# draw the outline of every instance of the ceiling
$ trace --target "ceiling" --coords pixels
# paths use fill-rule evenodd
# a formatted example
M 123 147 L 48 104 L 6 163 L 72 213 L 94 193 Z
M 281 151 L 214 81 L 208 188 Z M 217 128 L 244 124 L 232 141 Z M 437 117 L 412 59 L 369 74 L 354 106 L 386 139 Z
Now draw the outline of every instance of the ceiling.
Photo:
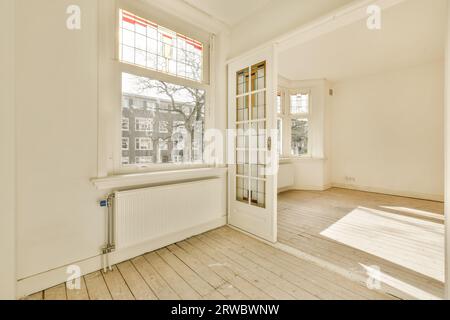
M 234 26 L 255 12 L 261 9 L 270 3 L 277 0 L 183 0 L 183 1 L 204 12 L 216 19 L 221 21 L 230 27 Z
M 365 75 L 369 75 L 433 61 L 444 58 L 445 46 L 444 42 L 447 19 L 447 11 L 446 0 L 434 0 L 430 1 L 418 0 L 409 0 L 382 12 L 382 29 L 377 31 L 370 31 L 366 26 L 366 20 L 345 27 L 304 44 L 280 53 L 279 66 L 280 75 L 291 80 L 327 79 L 333 81 Z

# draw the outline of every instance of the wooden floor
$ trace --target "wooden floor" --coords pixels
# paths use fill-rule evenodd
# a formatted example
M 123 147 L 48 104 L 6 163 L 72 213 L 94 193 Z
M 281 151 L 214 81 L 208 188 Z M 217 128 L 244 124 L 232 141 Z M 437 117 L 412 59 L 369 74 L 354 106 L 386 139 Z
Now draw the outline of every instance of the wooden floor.
M 444 297 L 444 204 L 436 202 L 339 189 L 333 189 L 324 192 L 291 191 L 280 195 L 278 205 L 278 232 L 279 242 L 294 248 L 304 255 L 312 258 L 328 269 L 335 270 L 341 274 L 347 273 L 348 277 L 361 281 L 366 281 L 369 269 L 381 276 L 383 289 L 403 299 L 438 299 Z
M 224 227 L 142 256 L 120 264 L 114 267 L 112 272 L 104 273 L 100 271 L 84 276 L 81 280 L 81 290 L 70 290 L 63 284 L 28 297 L 30 299 L 63 300 L 81 300 L 85 299 L 106 300 L 138 299 L 142 300 L 163 299 L 180 299 L 189 300 L 193 299 L 234 300 L 252 299 L 256 300 L 321 299 L 396 299 L 395 297 L 373 290 L 310 262 L 298 258 L 227 227 Z M 293 198 L 291 193 L 286 199 Z

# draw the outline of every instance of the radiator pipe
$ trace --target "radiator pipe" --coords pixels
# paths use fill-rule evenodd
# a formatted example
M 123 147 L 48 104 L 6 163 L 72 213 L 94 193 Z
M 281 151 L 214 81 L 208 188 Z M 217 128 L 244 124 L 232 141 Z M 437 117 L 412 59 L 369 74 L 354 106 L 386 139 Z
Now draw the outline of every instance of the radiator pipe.
M 114 209 L 114 205 L 115 193 L 111 193 L 113 194 L 108 195 L 107 202 L 108 213 L 107 220 L 107 242 L 106 246 L 102 250 L 102 254 L 104 259 L 103 262 L 103 266 L 104 272 L 112 271 L 112 267 L 110 263 L 109 254 L 115 250 L 115 224 Z

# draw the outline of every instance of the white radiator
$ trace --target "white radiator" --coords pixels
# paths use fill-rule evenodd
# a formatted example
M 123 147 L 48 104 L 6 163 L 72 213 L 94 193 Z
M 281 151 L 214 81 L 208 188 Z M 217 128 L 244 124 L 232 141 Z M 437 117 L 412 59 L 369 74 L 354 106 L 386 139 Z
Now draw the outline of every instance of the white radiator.
M 123 249 L 204 224 L 223 217 L 226 212 L 223 183 L 221 179 L 212 179 L 200 181 L 119 192 L 115 194 L 114 210 L 115 218 L 115 239 L 116 249 Z
M 280 164 L 278 175 L 278 189 L 281 189 L 290 187 L 294 186 L 294 176 L 295 172 L 294 171 L 294 166 L 291 164 Z

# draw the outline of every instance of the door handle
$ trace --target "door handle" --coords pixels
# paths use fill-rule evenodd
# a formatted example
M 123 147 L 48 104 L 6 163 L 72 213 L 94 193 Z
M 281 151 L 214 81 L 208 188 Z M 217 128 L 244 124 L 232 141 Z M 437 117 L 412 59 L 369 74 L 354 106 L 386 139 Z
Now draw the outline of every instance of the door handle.
M 271 152 L 272 146 L 272 139 L 269 135 L 267 142 L 267 148 L 269 152 Z

